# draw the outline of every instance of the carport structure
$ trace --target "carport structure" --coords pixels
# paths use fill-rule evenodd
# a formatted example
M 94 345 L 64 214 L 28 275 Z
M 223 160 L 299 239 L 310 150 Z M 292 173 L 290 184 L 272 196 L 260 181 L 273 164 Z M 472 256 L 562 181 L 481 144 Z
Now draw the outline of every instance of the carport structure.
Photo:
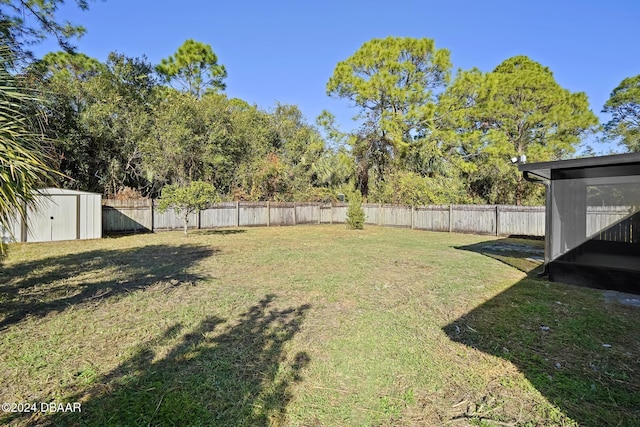
M 615 155 L 518 165 L 527 180 L 547 185 L 545 266 L 551 280 L 593 287 L 640 293 L 640 153 Z

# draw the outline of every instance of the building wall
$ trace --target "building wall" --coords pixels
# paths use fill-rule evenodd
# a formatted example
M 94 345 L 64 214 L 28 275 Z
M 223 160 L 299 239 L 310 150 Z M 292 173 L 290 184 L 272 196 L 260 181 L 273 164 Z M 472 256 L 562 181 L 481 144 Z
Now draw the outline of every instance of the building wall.
M 38 242 L 100 238 L 102 237 L 102 217 L 101 198 L 100 194 L 58 189 L 42 189 L 36 197 L 35 203 L 27 209 L 27 225 L 25 234 L 22 219 L 13 220 L 10 230 L 2 230 L 2 237 L 4 242 L 15 241 Z
M 94 194 L 88 193 L 79 195 L 80 207 L 80 228 L 79 239 L 85 239 L 102 238 L 102 217 L 101 194 Z

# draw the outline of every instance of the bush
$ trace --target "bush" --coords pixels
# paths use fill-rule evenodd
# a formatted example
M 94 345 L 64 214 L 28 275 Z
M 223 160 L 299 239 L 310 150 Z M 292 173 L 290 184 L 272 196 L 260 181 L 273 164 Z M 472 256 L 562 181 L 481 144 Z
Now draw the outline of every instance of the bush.
M 346 223 L 348 228 L 351 229 L 362 230 L 364 227 L 365 218 L 365 214 L 362 205 L 362 198 L 358 193 L 350 198 L 349 205 L 346 216 Z

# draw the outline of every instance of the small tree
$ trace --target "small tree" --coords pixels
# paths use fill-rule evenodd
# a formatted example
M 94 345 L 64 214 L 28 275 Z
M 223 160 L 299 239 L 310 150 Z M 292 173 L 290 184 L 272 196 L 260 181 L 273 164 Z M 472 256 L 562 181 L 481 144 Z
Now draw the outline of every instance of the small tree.
M 362 207 L 362 197 L 359 193 L 355 193 L 349 200 L 349 205 L 346 216 L 346 223 L 348 228 L 351 229 L 362 230 L 364 227 L 365 217 L 365 213 Z
M 169 208 L 173 208 L 177 214 L 181 214 L 184 222 L 184 234 L 187 235 L 188 225 L 188 219 L 190 214 L 205 209 L 211 204 L 219 200 L 215 187 L 209 183 L 201 181 L 194 181 L 185 186 L 181 185 L 173 184 L 163 187 L 158 203 L 158 211 L 163 214 Z

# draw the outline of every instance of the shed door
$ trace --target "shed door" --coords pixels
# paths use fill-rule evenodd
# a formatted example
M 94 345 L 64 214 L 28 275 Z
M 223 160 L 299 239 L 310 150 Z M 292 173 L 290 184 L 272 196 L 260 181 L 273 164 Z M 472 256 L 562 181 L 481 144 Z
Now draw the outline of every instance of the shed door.
M 29 209 L 28 216 L 29 229 L 27 235 L 27 242 L 33 242 L 53 241 L 66 240 L 72 240 L 77 238 L 78 211 L 78 196 L 66 196 L 56 195 L 48 197 L 40 197 L 38 205 Z

